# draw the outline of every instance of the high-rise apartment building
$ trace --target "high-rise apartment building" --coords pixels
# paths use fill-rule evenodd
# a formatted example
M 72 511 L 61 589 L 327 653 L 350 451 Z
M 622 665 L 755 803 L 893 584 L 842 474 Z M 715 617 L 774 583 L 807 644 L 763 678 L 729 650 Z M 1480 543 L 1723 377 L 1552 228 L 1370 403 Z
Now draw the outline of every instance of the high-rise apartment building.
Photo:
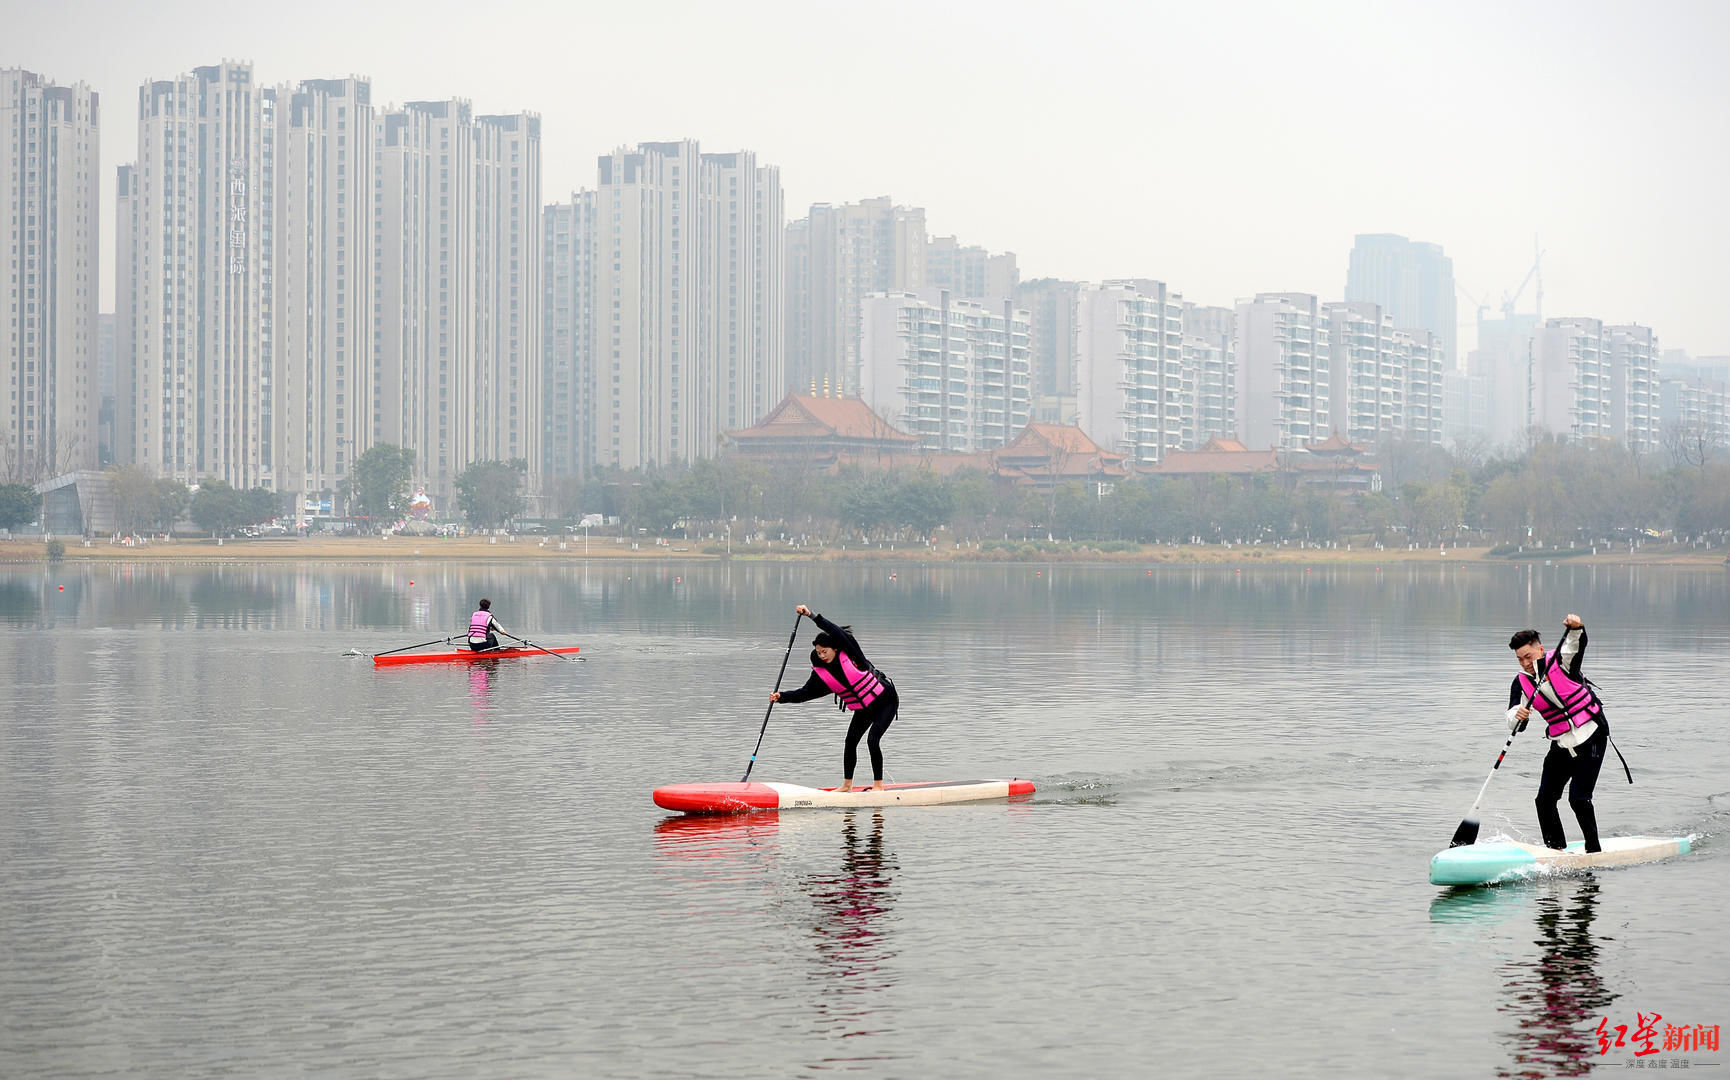
M 1488 438 L 1489 426 L 1489 403 L 1486 380 L 1480 376 L 1463 373 L 1446 373 L 1443 377 L 1444 406 L 1443 411 L 1445 441 L 1451 444 L 1472 443 Z
M 237 487 L 274 486 L 279 451 L 272 422 L 277 413 L 275 278 L 279 270 L 275 236 L 277 92 L 255 84 L 250 66 L 224 62 L 175 79 L 147 82 L 139 93 L 137 163 L 120 168 L 118 202 L 122 250 L 129 260 L 118 268 L 118 307 L 130 315 L 130 326 L 119 328 L 122 366 L 131 372 L 119 378 L 120 411 L 132 413 L 118 458 L 191 484 L 211 475 Z
M 124 459 L 191 483 L 212 475 L 235 485 L 325 496 L 345 486 L 357 457 L 381 441 L 414 451 L 414 479 L 448 507 L 457 474 L 479 459 L 526 460 L 532 489 L 542 466 L 539 121 L 531 114 L 475 117 L 465 101 L 415 102 L 388 114 L 373 107 L 370 81 L 351 77 L 260 87 L 249 66 L 228 63 L 143 87 L 139 106 L 140 159 L 118 176 L 116 440 Z
M 1070 396 L 1075 393 L 1076 336 L 1076 312 L 1081 283 L 1051 278 L 1043 278 L 1021 283 L 1015 290 L 1015 306 L 1029 313 L 1033 394 L 1035 398 Z
M 1536 430 L 1574 440 L 1605 438 L 1614 436 L 1609 349 L 1601 321 L 1590 317 L 1550 318 L 1534 337 L 1531 410 L 1532 424 Z
M 599 158 L 595 290 L 597 308 L 592 331 L 599 388 L 593 404 L 597 462 L 622 468 L 693 461 L 717 454 L 723 433 L 751 425 L 783 393 L 787 383 L 782 343 L 786 316 L 778 292 L 784 287 L 783 222 L 778 168 L 757 166 L 754 154 L 702 154 L 695 141 L 646 143 Z
M 0 327 L 0 387 L 5 390 L 4 410 L 0 412 L 0 481 L 39 481 L 72 469 L 94 467 L 98 459 L 96 361 L 98 301 L 98 171 L 99 97 L 83 83 L 63 87 L 22 69 L 0 69 L 0 258 L 6 259 L 0 285 L 0 309 L 7 319 Z
M 956 297 L 997 302 L 1013 298 L 1020 280 L 1015 253 L 994 254 L 982 247 L 961 245 L 955 236 L 931 238 L 926 244 L 925 263 L 926 282 L 932 287 L 949 290 Z
M 1456 293 L 1451 260 L 1439 245 L 1411 240 L 1395 234 L 1359 234 L 1350 256 L 1345 293 L 1345 300 L 1378 303 L 1396 327 L 1428 329 L 1440 340 L 1445 356 L 1444 370 L 1453 370 L 1457 362 L 1456 341 Z
M 1467 376 L 1480 380 L 1477 389 L 1463 391 L 1484 404 L 1478 427 L 1467 426 L 1461 433 L 1468 435 L 1481 432 L 1492 446 L 1523 446 L 1529 435 L 1532 419 L 1533 342 L 1537 327 L 1536 315 L 1509 312 L 1499 319 L 1479 318 L 1478 323 L 1478 343 L 1468 358 Z
M 1607 326 L 1604 331 L 1608 355 L 1610 383 L 1610 433 L 1632 452 L 1642 454 L 1657 450 L 1660 442 L 1659 368 L 1661 353 L 1657 337 L 1651 328 L 1635 325 Z
M 524 461 L 529 491 L 538 490 L 542 463 L 541 334 L 540 244 L 542 235 L 540 118 L 532 113 L 478 116 L 475 123 L 475 336 L 473 357 L 475 416 L 473 460 Z
M 1410 351 L 1410 335 L 1397 343 L 1393 317 L 1377 303 L 1362 301 L 1324 303 L 1321 308 L 1327 322 L 1329 389 L 1328 427 L 1343 434 L 1351 443 L 1375 447 L 1382 438 L 1402 433 L 1405 427 L 1406 359 Z
M 713 430 L 719 433 L 749 427 L 768 414 L 788 390 L 785 351 L 785 210 L 778 166 L 759 166 L 753 152 L 704 154 L 705 165 L 713 171 L 716 196 L 712 223 L 714 302 L 709 321 L 713 338 L 712 395 Z M 697 449 L 700 456 L 713 455 L 719 442 Z
M 113 448 L 115 444 L 115 400 L 117 344 L 116 316 L 112 313 L 98 314 L 98 327 L 96 359 L 97 442 L 99 448 L 98 465 L 106 465 L 113 462 Z
M 921 293 L 895 292 L 869 295 L 861 303 L 861 398 L 890 425 L 919 437 L 923 450 L 973 452 L 1005 447 L 1028 424 L 1030 371 L 1028 316 L 1006 299 L 994 304 L 954 297 L 950 290 L 928 289 Z
M 1263 293 L 1237 304 L 1237 417 L 1240 441 L 1251 449 L 1273 448 L 1291 450 L 1326 438 L 1330 432 L 1331 350 L 1327 315 L 1313 295 L 1294 293 Z
M 313 496 L 341 487 L 356 456 L 373 442 L 376 232 L 372 213 L 376 162 L 370 84 L 364 79 L 312 80 L 277 90 L 275 116 L 276 197 L 273 221 L 258 220 L 260 243 L 272 249 L 272 275 L 263 298 L 275 314 L 272 340 L 261 342 L 260 391 L 268 379 L 269 393 L 261 403 L 259 421 L 271 454 L 271 472 L 259 480 L 279 491 Z
M 787 370 L 794 390 L 828 389 L 851 396 L 859 391 L 860 302 L 872 292 L 915 291 L 928 286 L 925 210 L 895 205 L 888 196 L 837 206 L 814 204 L 808 216 L 790 227 L 786 308 L 788 313 Z
M 413 450 L 416 477 L 440 505 L 455 496 L 454 479 L 479 455 L 473 428 L 478 405 L 474 398 L 475 264 L 475 136 L 472 109 L 465 100 L 413 102 L 377 117 L 378 175 L 374 182 L 374 220 L 377 269 L 374 302 L 378 312 L 373 355 L 376 401 L 372 432 L 375 440 Z
M 468 101 L 417 101 L 376 117 L 377 159 L 373 203 L 377 276 L 373 291 L 378 312 L 373 351 L 375 394 L 370 439 L 414 450 L 416 478 L 441 506 L 454 499 L 456 477 L 480 460 L 525 461 L 530 491 L 537 487 L 543 462 L 541 291 L 540 124 L 534 113 L 476 116 Z
M 568 202 L 549 204 L 543 211 L 543 266 L 542 345 L 544 360 L 542 380 L 544 473 L 551 476 L 587 477 L 595 465 L 594 404 L 597 385 L 592 350 L 592 322 L 597 311 L 594 284 L 596 270 L 596 194 L 592 191 L 575 192 Z
M 1445 415 L 1445 347 L 1438 336 L 1422 327 L 1395 330 L 1395 351 L 1402 358 L 1405 375 L 1404 400 L 1404 424 L 1401 435 L 1405 440 L 1439 446 L 1443 444 Z
M 1730 379 L 1722 369 L 1702 371 L 1698 368 L 1678 368 L 1667 362 L 1666 373 L 1660 382 L 1660 406 L 1659 427 L 1661 444 L 1672 449 L 1679 459 L 1698 466 L 1706 456 L 1723 454 L 1730 445 Z
M 1095 443 L 1145 466 L 1159 463 L 1167 452 L 1193 444 L 1194 387 L 1186 377 L 1183 344 L 1183 306 L 1181 297 L 1160 281 L 1133 279 L 1086 286 L 1079 292 L 1077 312 L 1077 423 Z
M 123 464 L 137 462 L 137 441 L 138 407 L 141 401 L 137 362 L 139 283 L 134 256 L 139 234 L 138 170 L 136 166 L 122 165 L 117 170 L 116 213 L 114 221 L 115 259 L 112 269 L 115 292 L 114 332 L 115 338 L 114 416 L 111 455 L 115 462 Z
M 1234 309 L 1185 303 L 1183 309 L 1183 350 L 1186 378 L 1194 389 L 1194 422 L 1188 448 L 1195 448 L 1214 438 L 1237 439 L 1236 388 L 1236 313 Z

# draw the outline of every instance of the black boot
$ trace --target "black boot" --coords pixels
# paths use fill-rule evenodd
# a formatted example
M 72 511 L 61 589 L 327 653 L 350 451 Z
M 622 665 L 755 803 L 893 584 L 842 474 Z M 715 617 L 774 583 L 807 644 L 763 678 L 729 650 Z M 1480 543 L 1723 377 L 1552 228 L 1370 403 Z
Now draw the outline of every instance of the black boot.
M 1578 801 L 1570 800 L 1570 805 L 1581 827 L 1584 840 L 1584 850 L 1590 854 L 1602 851 L 1595 815 L 1595 810 L 1592 801 Z
M 1552 849 L 1561 850 L 1566 848 L 1566 840 L 1558 809 L 1558 800 L 1548 800 L 1540 798 L 1535 802 L 1542 836 L 1545 846 Z

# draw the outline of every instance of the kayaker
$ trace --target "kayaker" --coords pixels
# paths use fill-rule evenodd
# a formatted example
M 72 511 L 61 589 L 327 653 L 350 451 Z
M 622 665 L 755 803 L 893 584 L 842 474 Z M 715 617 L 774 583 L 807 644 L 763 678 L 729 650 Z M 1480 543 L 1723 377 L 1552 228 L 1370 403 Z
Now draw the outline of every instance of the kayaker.
M 849 627 L 837 625 L 802 604 L 795 607 L 798 614 L 812 619 L 820 629 L 812 643 L 811 663 L 814 670 L 805 684 L 797 689 L 771 693 L 771 702 L 798 703 L 833 694 L 838 698 L 838 707 L 854 713 L 846 735 L 844 754 L 844 779 L 837 791 L 851 791 L 857 760 L 857 743 L 865 736 L 873 771 L 873 790 L 884 790 L 884 769 L 879 740 L 898 714 L 899 697 L 892 681 L 869 662 Z
M 1523 730 L 1535 709 L 1543 721 L 1550 746 L 1543 763 L 1536 808 L 1544 844 L 1551 849 L 1566 849 L 1566 838 L 1557 806 L 1566 785 L 1570 804 L 1581 828 L 1586 852 L 1599 852 L 1601 848 L 1592 797 L 1609 739 L 1609 730 L 1602 703 L 1580 671 L 1588 635 L 1578 615 L 1571 613 L 1564 618 L 1564 632 L 1559 647 L 1546 654 L 1537 631 L 1529 628 L 1515 633 L 1509 643 L 1521 668 L 1511 684 L 1508 720 L 1511 733 Z
M 490 599 L 483 598 L 479 601 L 478 608 L 471 617 L 468 633 L 468 642 L 472 651 L 479 652 L 496 650 L 501 646 L 496 633 L 502 632 L 502 627 L 490 613 Z

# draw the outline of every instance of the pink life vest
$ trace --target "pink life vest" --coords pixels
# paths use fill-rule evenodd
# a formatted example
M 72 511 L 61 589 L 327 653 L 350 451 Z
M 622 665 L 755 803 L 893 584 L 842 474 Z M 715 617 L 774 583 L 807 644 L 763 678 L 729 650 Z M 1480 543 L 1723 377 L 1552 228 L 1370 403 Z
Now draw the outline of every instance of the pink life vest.
M 1548 687 L 1554 693 L 1534 692 L 1534 679 L 1522 670 L 1518 676 L 1521 688 L 1547 722 L 1546 735 L 1554 739 L 1596 720 L 1602 710 L 1596 697 L 1585 684 L 1571 679 L 1560 662 L 1556 661 L 1556 650 L 1546 653 L 1544 670 Z
M 493 619 L 488 610 L 478 610 L 472 615 L 469 630 L 469 639 L 474 640 L 482 640 L 486 638 Z
M 845 709 L 857 711 L 869 706 L 884 690 L 883 683 L 874 672 L 858 669 L 844 651 L 837 651 L 837 658 L 846 682 L 839 680 L 826 666 L 814 665 L 814 671 L 839 699 Z

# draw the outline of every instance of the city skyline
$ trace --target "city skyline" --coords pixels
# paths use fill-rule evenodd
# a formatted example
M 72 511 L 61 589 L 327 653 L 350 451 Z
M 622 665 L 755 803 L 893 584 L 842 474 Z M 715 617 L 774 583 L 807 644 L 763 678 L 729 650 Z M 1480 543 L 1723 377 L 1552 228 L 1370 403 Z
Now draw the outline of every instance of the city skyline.
M 505 7 L 479 21 L 454 5 L 429 5 L 409 26 L 392 13 L 342 8 L 344 34 L 319 32 L 339 9 L 314 1 L 290 27 L 265 12 L 224 8 L 220 18 L 170 18 L 92 0 L 53 7 L 13 5 L 3 16 L 15 46 L 0 61 L 126 101 L 146 79 L 172 79 L 223 56 L 244 55 L 264 80 L 357 77 L 371 81 L 381 105 L 463 98 L 480 114 L 537 111 L 545 123 L 543 190 L 552 193 L 591 187 L 596 157 L 648 139 L 687 139 L 749 150 L 781 167 L 790 221 L 814 203 L 842 204 L 885 195 L 929 211 L 930 232 L 1017 256 L 1023 279 L 1153 277 L 1180 283 L 1187 299 L 1224 306 L 1268 290 L 1340 296 L 1353 236 L 1388 231 L 1444 246 L 1462 287 L 1490 306 L 1516 288 L 1542 238 L 1547 316 L 1586 315 L 1662 327 L 1666 342 L 1698 355 L 1730 354 L 1730 330 L 1714 317 L 1714 299 L 1730 282 L 1711 240 L 1730 226 L 1730 213 L 1709 192 L 1726 161 L 1725 118 L 1694 103 L 1724 98 L 1730 77 L 1710 60 L 1730 34 L 1730 11 L 1689 3 L 1645 12 L 1600 5 L 1460 6 L 1381 19 L 1378 8 L 1340 4 L 1303 13 L 1262 5 L 1088 12 L 1057 22 L 1031 9 L 917 8 L 921 35 L 893 37 L 908 70 L 927 70 L 920 57 L 957 39 L 991 57 L 999 78 L 972 83 L 898 79 L 873 65 L 899 21 L 893 9 L 850 20 L 848 10 L 757 6 L 727 24 L 697 5 L 666 13 L 547 14 Z M 1158 139 L 1105 138 L 1100 132 L 1137 113 L 1098 107 L 1128 91 L 1163 104 Z M 1614 130 L 1642 130 L 1642 144 L 1578 169 L 1578 149 Z M 1162 64 L 1122 74 L 1122 49 L 1176 37 L 1185 48 L 1161 48 Z M 138 151 L 124 124 L 103 125 L 101 161 L 129 162 Z M 557 26 L 584 30 L 586 68 L 556 62 Z M 906 125 L 915 110 L 970 113 L 967 125 Z M 643 79 L 641 57 L 653 54 L 684 73 L 679 79 Z M 1389 173 L 1382 156 L 1396 144 L 1429 164 Z M 1474 345 L 1469 303 L 1461 303 L 1459 359 Z M 117 229 L 102 228 L 101 263 L 112 266 Z M 104 169 L 98 206 L 113 207 L 114 174 Z M 1288 85 L 1294 53 L 1316 77 Z M 550 24 L 548 34 L 520 35 L 523 17 Z M 1367 133 L 1364 139 L 1339 138 L 1342 116 Z M 114 310 L 112 282 L 104 277 L 101 309 Z M 865 90 L 785 93 L 840 85 Z

